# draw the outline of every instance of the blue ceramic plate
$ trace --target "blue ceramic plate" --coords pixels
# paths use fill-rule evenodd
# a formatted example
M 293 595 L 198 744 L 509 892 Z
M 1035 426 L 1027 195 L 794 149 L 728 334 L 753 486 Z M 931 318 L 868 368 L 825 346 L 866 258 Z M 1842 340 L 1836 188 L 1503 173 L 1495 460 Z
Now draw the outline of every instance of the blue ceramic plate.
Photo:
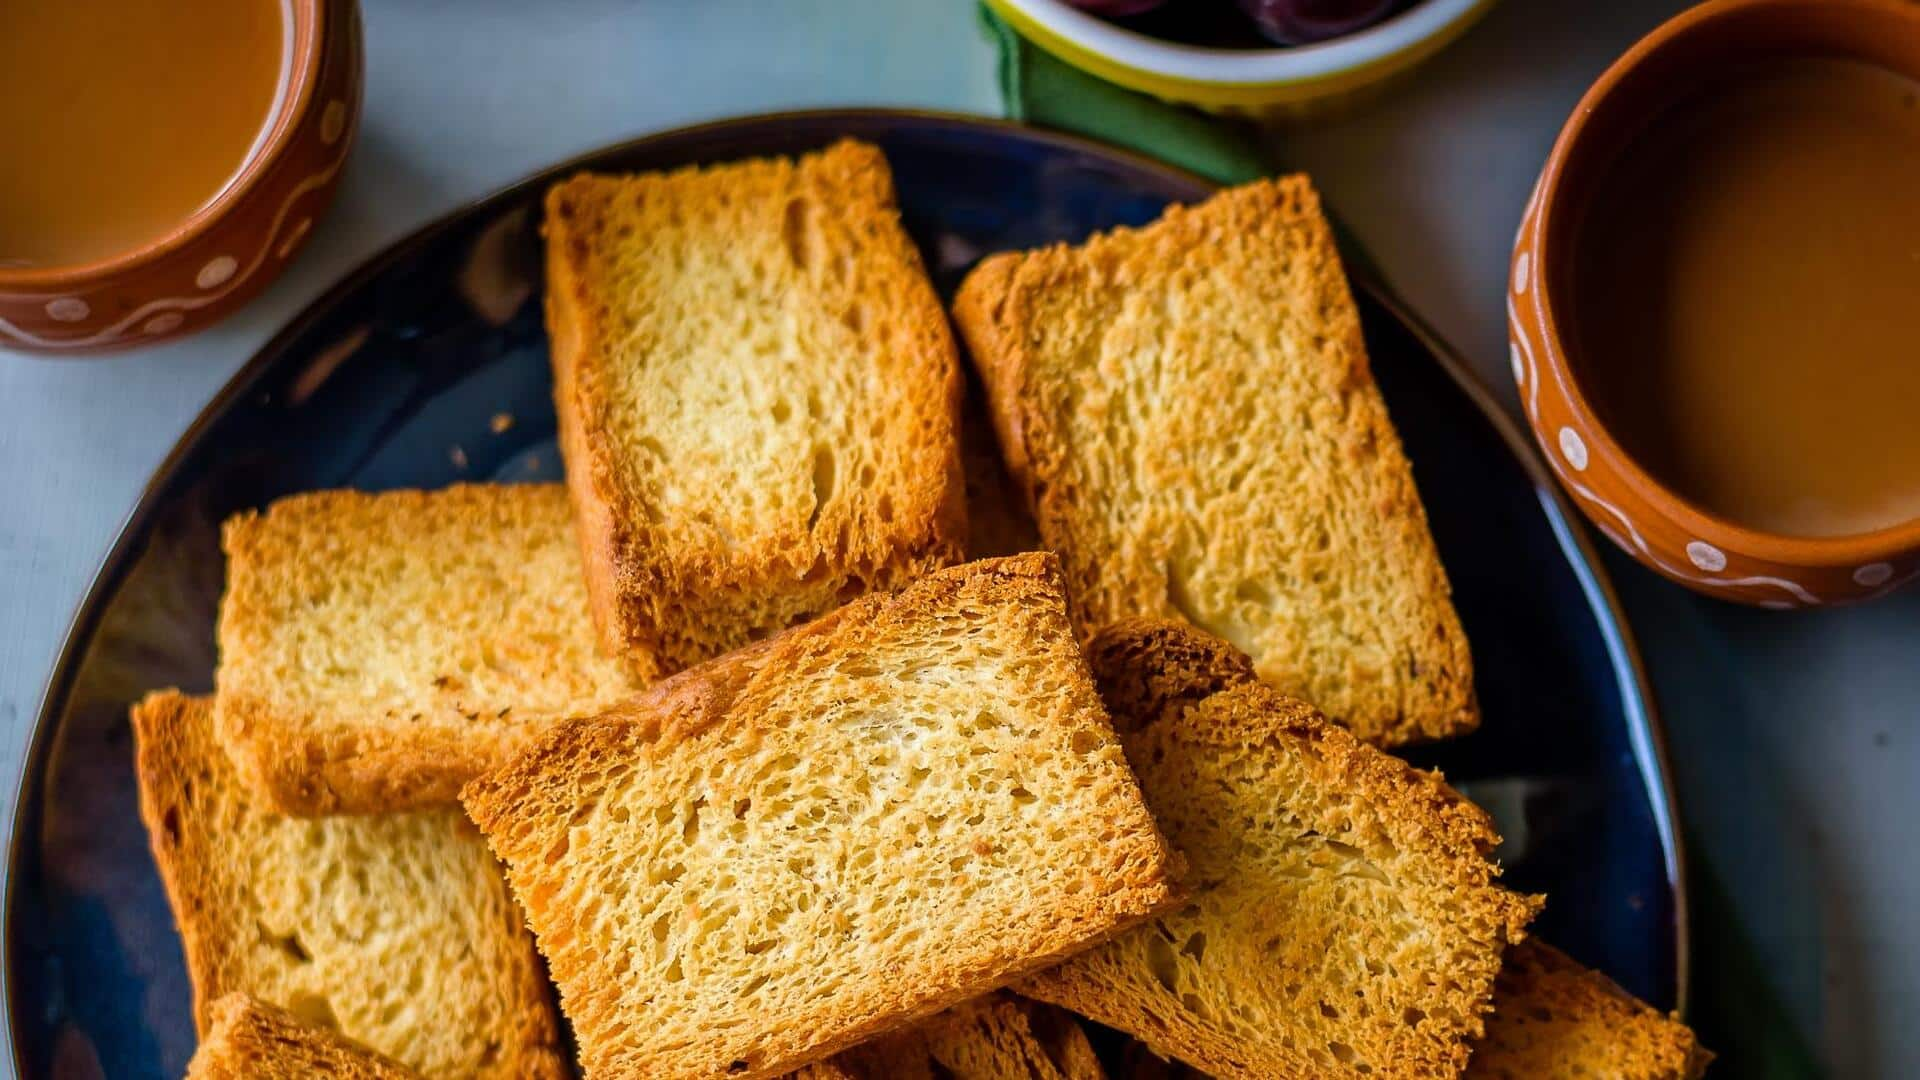
M 1205 197 L 1205 181 L 1077 139 L 960 117 L 858 110 L 754 118 L 674 132 L 608 149 L 531 178 L 402 241 L 329 292 L 259 353 L 211 404 L 159 470 L 80 608 L 42 707 L 19 796 L 6 885 L 6 997 L 13 1051 L 21 1076 L 179 1077 L 194 1044 L 182 952 L 137 814 L 127 709 L 148 688 L 211 689 L 215 620 L 223 573 L 217 526 L 229 514 L 293 492 L 332 487 L 437 487 L 458 480 L 559 479 L 542 309 L 538 199 L 552 180 L 580 168 L 638 170 L 810 149 L 847 134 L 878 142 L 893 165 L 906 221 L 941 289 L 949 291 L 980 256 L 1152 220 L 1166 204 Z M 1683 997 L 1685 905 L 1662 747 L 1631 643 L 1592 553 L 1530 449 L 1461 365 L 1377 288 L 1359 284 L 1373 366 L 1412 460 L 1473 650 L 1485 723 L 1476 735 L 1414 755 L 1441 768 L 1501 818 L 1509 883 L 1551 896 L 1538 932 L 1664 1009 Z

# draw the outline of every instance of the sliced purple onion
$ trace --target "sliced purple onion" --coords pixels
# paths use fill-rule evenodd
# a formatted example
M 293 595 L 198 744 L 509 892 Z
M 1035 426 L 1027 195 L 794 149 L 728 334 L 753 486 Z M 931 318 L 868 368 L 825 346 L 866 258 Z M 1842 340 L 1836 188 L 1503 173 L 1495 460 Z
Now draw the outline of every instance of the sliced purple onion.
M 1268 39 L 1283 45 L 1311 44 L 1353 33 L 1380 21 L 1400 6 L 1399 0 L 1239 0 L 1240 7 Z
M 1166 0 L 1065 0 L 1069 5 L 1092 14 L 1104 17 L 1123 17 L 1141 14 L 1161 6 Z

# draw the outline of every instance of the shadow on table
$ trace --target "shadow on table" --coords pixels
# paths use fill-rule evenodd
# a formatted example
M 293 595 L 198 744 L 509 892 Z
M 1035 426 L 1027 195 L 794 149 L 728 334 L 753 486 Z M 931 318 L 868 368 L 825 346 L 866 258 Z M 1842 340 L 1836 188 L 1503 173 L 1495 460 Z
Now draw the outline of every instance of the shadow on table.
M 1890 1024 L 1902 1023 L 1880 1002 L 1866 973 L 1891 961 L 1860 949 L 1854 898 L 1871 886 L 1822 849 L 1822 838 L 1847 825 L 1835 821 L 1823 795 L 1850 780 L 1839 774 L 1805 778 L 1807 743 L 1860 735 L 1839 731 L 1805 706 L 1810 668 L 1844 682 L 1846 673 L 1816 666 L 1820 650 L 1831 649 L 1836 626 L 1877 638 L 1881 619 L 1911 629 L 1920 610 L 1920 593 L 1909 592 L 1867 608 L 1789 615 L 1705 599 L 1668 584 L 1609 547 L 1605 557 L 1643 650 L 1665 724 L 1679 800 L 1690 837 L 1694 886 L 1693 1019 L 1707 1044 L 1721 1054 L 1720 1076 L 1775 1078 L 1822 1075 L 1814 1050 L 1847 1058 L 1823 1063 L 1835 1075 L 1860 1075 L 1886 1056 Z

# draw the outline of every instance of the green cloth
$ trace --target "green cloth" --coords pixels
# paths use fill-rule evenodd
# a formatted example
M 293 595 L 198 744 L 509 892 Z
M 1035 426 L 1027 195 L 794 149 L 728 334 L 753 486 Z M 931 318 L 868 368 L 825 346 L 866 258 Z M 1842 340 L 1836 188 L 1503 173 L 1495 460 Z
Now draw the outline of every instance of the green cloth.
M 1708 1076 L 1762 1080 L 1804 1080 L 1825 1074 L 1781 1003 L 1768 991 L 1768 978 L 1744 930 L 1734 901 L 1695 840 L 1689 838 L 1689 878 L 1692 902 L 1692 966 L 1694 983 L 1689 1019 L 1704 1044 L 1719 1055 Z
M 1246 131 L 1239 125 L 1173 106 L 1097 78 L 1060 61 L 1026 41 L 992 11 L 981 6 L 982 23 L 998 46 L 1000 79 L 1007 116 L 1014 120 L 1080 134 L 1154 157 L 1223 184 L 1237 184 L 1267 175 L 1272 171 Z
M 1210 116 L 1105 82 L 1059 60 L 1025 40 L 983 5 L 981 22 L 998 47 L 1000 81 L 1008 117 L 1034 125 L 1082 135 L 1151 156 L 1224 184 L 1245 182 L 1272 173 L 1255 132 L 1243 122 Z M 1696 843 L 1691 845 L 1693 991 L 1691 1019 L 1703 1042 L 1719 1056 L 1709 1076 L 1791 1080 L 1822 1075 L 1803 1037 L 1794 1030 L 1783 1006 L 1767 991 L 1767 982 L 1738 919 L 1736 908 Z M 1349 267 L 1381 281 L 1364 252 L 1336 220 L 1334 227 Z

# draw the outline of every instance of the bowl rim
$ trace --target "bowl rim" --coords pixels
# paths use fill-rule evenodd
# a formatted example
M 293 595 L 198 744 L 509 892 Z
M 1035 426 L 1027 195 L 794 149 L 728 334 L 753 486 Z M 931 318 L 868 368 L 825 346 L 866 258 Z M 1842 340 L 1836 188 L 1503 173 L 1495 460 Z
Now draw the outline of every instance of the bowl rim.
M 1194 89 L 1251 92 L 1337 81 L 1361 73 L 1384 72 L 1398 61 L 1421 58 L 1452 40 L 1494 4 L 1495 0 L 1423 0 L 1371 27 L 1321 43 L 1260 49 L 1227 49 L 1172 42 L 1125 28 L 1070 6 L 1063 0 L 987 0 L 988 4 L 1025 36 L 1076 66 L 1099 64 L 1095 73 L 1138 89 Z
M 328 25 L 326 0 L 280 0 L 283 16 L 283 61 L 287 67 L 269 114 L 241 167 L 213 198 L 160 235 L 118 253 L 88 262 L 26 267 L 0 267 L 0 292 L 25 294 L 56 293 L 99 282 L 166 258 L 195 241 L 258 187 L 261 180 L 284 156 L 302 119 L 311 110 L 328 34 L 338 29 Z
M 1586 91 L 1555 140 L 1542 173 L 1531 222 L 1533 266 L 1511 266 L 1512 289 L 1534 289 L 1541 336 L 1541 361 L 1562 389 L 1591 456 L 1604 460 L 1642 501 L 1683 527 L 1693 536 L 1727 552 L 1789 566 L 1842 570 L 1887 560 L 1920 548 L 1920 516 L 1865 532 L 1821 536 L 1797 536 L 1755 528 L 1710 511 L 1658 480 L 1621 445 L 1590 403 L 1568 357 L 1556 309 L 1553 267 L 1564 259 L 1549 222 L 1578 211 L 1567 204 L 1566 165 L 1597 112 L 1629 75 L 1682 38 L 1711 33 L 1724 19 L 1750 11 L 1771 9 L 1782 14 L 1814 8 L 1845 8 L 1891 14 L 1920 22 L 1920 6 L 1896 0 L 1709 0 L 1668 20 L 1643 37 L 1606 69 Z M 1544 447 L 1551 441 L 1536 418 L 1528 417 Z M 1527 237 L 1521 236 L 1516 247 L 1527 247 Z

